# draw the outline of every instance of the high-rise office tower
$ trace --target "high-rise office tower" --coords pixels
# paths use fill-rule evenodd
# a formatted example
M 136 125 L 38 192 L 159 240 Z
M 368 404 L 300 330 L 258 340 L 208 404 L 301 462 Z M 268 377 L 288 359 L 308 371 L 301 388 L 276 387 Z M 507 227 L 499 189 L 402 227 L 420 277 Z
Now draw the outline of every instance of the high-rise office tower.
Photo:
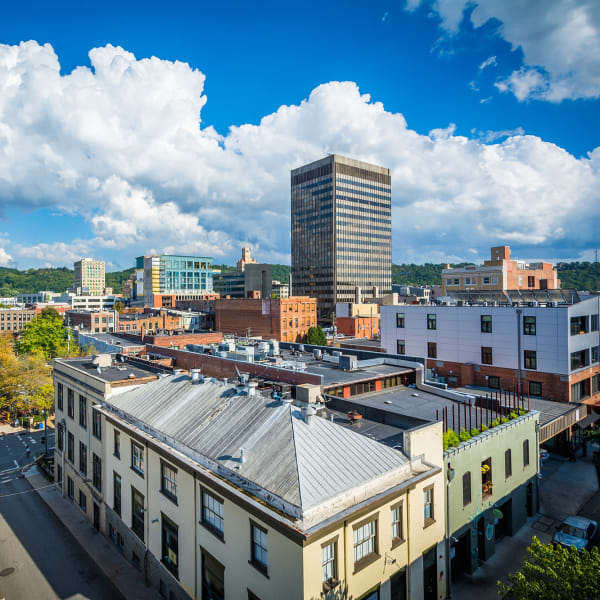
M 88 258 L 84 258 L 74 263 L 74 289 L 77 294 L 79 290 L 82 294 L 97 295 L 103 295 L 105 288 L 105 262 Z
M 389 169 L 336 155 L 330 155 L 325 158 L 293 170 L 291 174 L 291 230 L 293 295 L 316 297 L 319 322 L 331 322 L 336 302 L 353 302 L 358 288 L 365 299 L 391 292 L 391 179 Z

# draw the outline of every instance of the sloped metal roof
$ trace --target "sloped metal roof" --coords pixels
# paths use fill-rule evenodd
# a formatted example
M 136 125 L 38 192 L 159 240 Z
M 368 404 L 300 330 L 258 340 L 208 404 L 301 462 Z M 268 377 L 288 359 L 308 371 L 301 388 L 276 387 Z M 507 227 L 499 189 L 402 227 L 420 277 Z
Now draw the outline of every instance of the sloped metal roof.
M 216 465 L 221 468 L 220 474 L 230 475 L 237 485 L 242 480 L 263 490 L 295 508 L 294 515 L 301 518 L 306 511 L 373 481 L 381 488 L 383 479 L 394 478 L 388 487 L 413 477 L 411 462 L 404 454 L 316 415 L 307 424 L 299 408 L 258 394 L 253 397 L 239 394 L 236 386 L 213 380 L 193 385 L 188 376 L 173 374 L 125 393 L 109 397 L 105 407 L 150 434 L 162 438 L 195 460 L 200 456 L 209 460 L 209 466 Z

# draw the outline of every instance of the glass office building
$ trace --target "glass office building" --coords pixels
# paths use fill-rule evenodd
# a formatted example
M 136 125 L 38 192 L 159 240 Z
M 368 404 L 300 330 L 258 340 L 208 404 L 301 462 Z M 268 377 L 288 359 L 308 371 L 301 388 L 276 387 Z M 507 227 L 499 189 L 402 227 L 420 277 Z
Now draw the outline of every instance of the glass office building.
M 213 293 L 213 283 L 212 258 L 174 255 L 139 256 L 136 260 L 137 284 L 138 282 L 137 297 L 143 296 L 146 303 L 151 304 L 153 295 L 166 295 L 171 294 L 179 296 L 183 295 L 192 296 Z
M 391 179 L 389 169 L 336 155 L 332 155 L 291 171 L 291 229 L 293 294 L 318 298 L 318 316 L 320 323 L 331 322 L 336 302 L 353 302 L 359 287 L 365 300 L 391 292 Z

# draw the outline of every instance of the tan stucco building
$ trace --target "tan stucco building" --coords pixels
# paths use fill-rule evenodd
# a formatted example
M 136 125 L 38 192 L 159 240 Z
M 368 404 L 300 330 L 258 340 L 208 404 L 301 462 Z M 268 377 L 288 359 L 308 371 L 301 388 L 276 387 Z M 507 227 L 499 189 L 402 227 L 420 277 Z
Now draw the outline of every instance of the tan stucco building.
M 560 288 L 560 282 L 558 278 L 557 271 L 550 262 L 527 263 L 511 259 L 510 246 L 491 247 L 491 257 L 480 266 L 474 265 L 452 268 L 448 264 L 442 271 L 442 296 L 452 291 L 481 290 L 503 290 L 554 289 Z

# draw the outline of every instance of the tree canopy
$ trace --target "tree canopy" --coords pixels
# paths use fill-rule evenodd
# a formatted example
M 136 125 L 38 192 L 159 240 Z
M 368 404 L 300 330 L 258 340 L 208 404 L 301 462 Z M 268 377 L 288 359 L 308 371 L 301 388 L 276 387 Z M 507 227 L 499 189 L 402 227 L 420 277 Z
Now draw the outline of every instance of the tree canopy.
M 593 548 L 591 552 L 584 550 L 580 552 L 573 547 L 567 549 L 559 545 L 543 544 L 535 537 L 527 550 L 528 556 L 519 572 L 509 575 L 507 584 L 498 581 L 499 594 L 502 598 L 513 600 L 592 600 L 600 597 L 600 555 L 597 548 Z
M 41 314 L 25 325 L 16 343 L 16 349 L 19 354 L 32 354 L 39 353 L 43 354 L 45 358 L 52 358 L 66 354 L 67 350 L 67 331 L 64 325 L 63 319 L 54 311 L 59 316 L 56 316 L 51 313 Z
M 325 334 L 322 328 L 318 324 L 317 326 L 309 328 L 306 338 L 306 343 L 308 344 L 322 346 L 327 346 L 327 339 Z
M 33 409 L 41 409 L 52 410 L 54 401 L 54 389 L 51 374 L 51 369 L 42 353 L 38 352 L 19 356 L 14 351 L 11 334 L 1 334 L 0 339 L 0 409 L 8 410 L 14 416 L 15 411 L 27 412 Z

